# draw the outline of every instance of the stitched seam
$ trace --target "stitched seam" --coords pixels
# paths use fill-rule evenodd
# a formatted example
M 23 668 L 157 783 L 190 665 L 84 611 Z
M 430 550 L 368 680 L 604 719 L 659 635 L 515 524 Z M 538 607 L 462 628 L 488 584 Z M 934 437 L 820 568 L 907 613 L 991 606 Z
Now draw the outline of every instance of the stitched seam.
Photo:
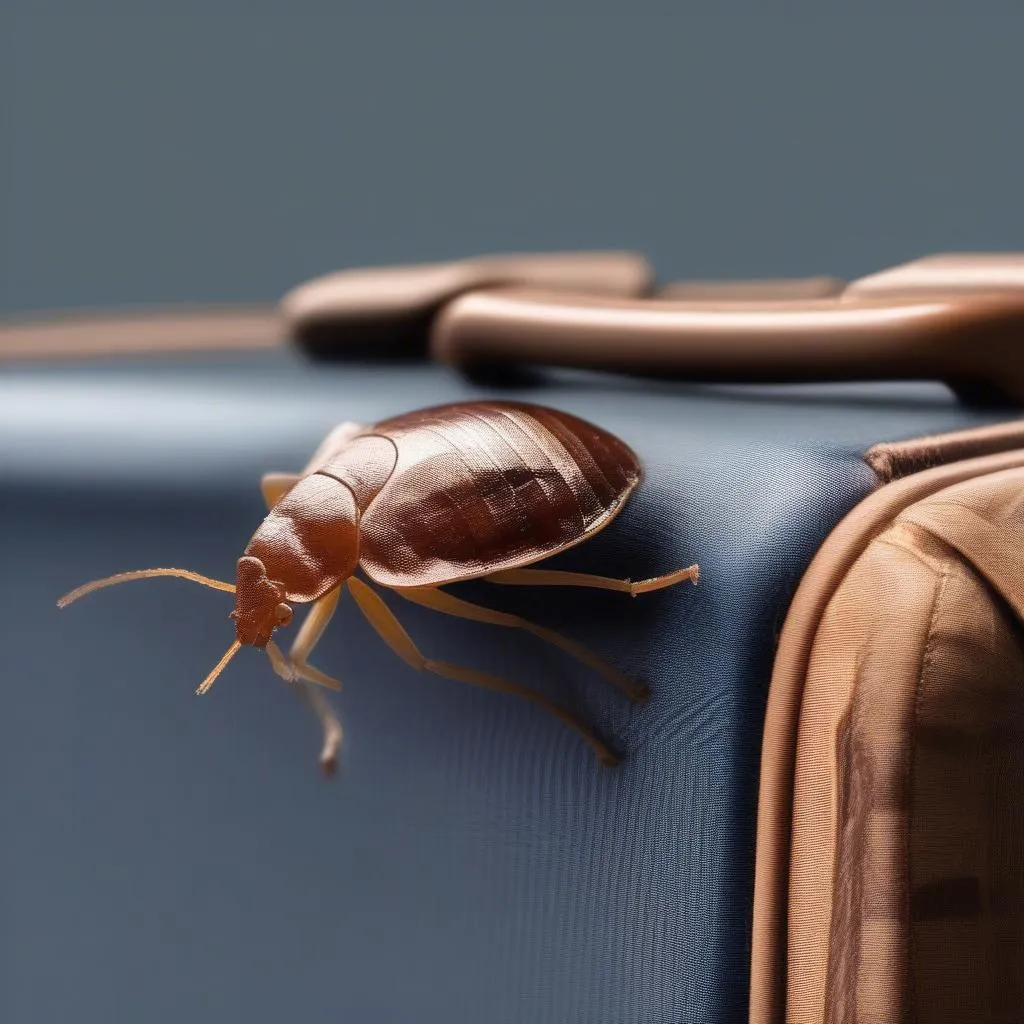
M 825 1024 L 839 1024 L 851 1018 L 844 1003 L 837 1005 L 836 986 L 836 974 L 843 971 L 843 965 L 833 969 L 835 947 L 836 901 L 840 883 L 840 859 L 842 854 L 844 813 L 849 811 L 849 778 L 856 770 L 856 737 L 858 733 L 857 723 L 862 717 L 861 702 L 856 699 L 862 684 L 864 655 L 862 650 L 858 650 L 854 670 L 854 683 L 851 689 L 846 743 L 846 774 L 836 789 L 836 814 L 833 820 L 836 842 L 831 874 L 831 888 L 833 896 L 833 910 L 829 924 L 825 955 L 826 973 L 824 1010 L 825 1014 Z M 859 974 L 862 954 L 862 926 L 858 923 L 856 941 L 857 972 L 854 977 Z M 854 983 L 851 990 L 853 1002 L 852 1019 L 857 1020 L 857 1011 L 858 986 Z M 863 916 L 863 882 L 860 886 L 859 913 Z
M 904 990 L 906 1002 L 906 1013 L 908 1022 L 916 1021 L 915 992 L 913 983 L 914 943 L 910 910 L 911 887 L 910 842 L 914 815 L 913 796 L 915 752 L 919 730 L 925 680 L 930 674 L 935 652 L 936 628 L 940 610 L 951 573 L 951 560 L 943 566 L 936 588 L 915 690 L 910 735 L 908 739 L 906 758 L 907 811 L 903 863 L 905 879 L 904 909 L 906 925 L 906 944 L 907 956 L 905 968 Z

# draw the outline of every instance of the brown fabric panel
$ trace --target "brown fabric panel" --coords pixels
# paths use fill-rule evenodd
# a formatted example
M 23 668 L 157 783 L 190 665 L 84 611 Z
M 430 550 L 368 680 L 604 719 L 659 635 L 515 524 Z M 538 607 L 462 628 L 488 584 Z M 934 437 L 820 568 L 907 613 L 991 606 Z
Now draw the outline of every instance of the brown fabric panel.
M 815 636 L 802 702 L 795 777 L 790 883 L 787 1020 L 801 1024 L 873 1024 L 877 1021 L 946 1024 L 1024 1020 L 1024 777 L 1024 637 L 1018 616 L 1024 613 L 1019 565 L 1024 561 L 1024 530 L 1020 530 L 1024 470 L 1015 468 L 955 485 L 908 507 L 855 561 L 828 604 Z M 951 545 L 921 524 L 937 525 L 957 542 Z
M 884 484 L 920 471 L 959 460 L 1018 449 L 1024 447 L 1024 420 L 1014 421 L 898 442 L 888 442 L 873 446 L 865 455 L 865 459 Z
M 1024 551 L 1018 539 L 1024 537 L 1024 490 L 1016 473 L 1005 472 L 993 474 L 969 487 L 962 485 L 951 488 L 930 501 L 907 511 L 903 518 L 918 524 L 941 538 L 975 566 L 1023 620 L 1024 613 Z
M 185 309 L 178 311 L 159 311 L 124 313 L 92 313 L 34 318 L 28 317 L 0 321 L 0 360 L 18 361 L 68 359 L 205 351 L 228 351 L 275 348 L 286 339 L 286 330 L 275 308 L 268 306 L 247 306 L 233 308 Z
M 1007 1024 L 1024 1020 L 1024 705 L 1024 646 L 1018 621 L 961 562 L 950 576 L 918 696 L 910 776 L 908 865 L 909 968 L 914 1019 L 923 1024 Z
M 1008 452 L 964 461 L 922 472 L 884 487 L 861 503 L 833 532 L 813 560 L 798 589 L 783 628 L 769 692 L 763 743 L 757 835 L 750 1012 L 752 1024 L 781 1024 L 785 1016 L 787 914 L 796 740 L 804 685 L 817 630 L 828 604 L 847 572 L 875 537 L 884 532 L 903 509 L 940 489 L 991 472 L 1024 465 L 1024 452 Z
M 788 1021 L 819 1024 L 826 1019 L 826 972 L 831 935 L 840 951 L 833 986 L 829 1020 L 850 1024 L 860 1018 L 845 1000 L 848 992 L 858 993 L 876 1008 L 903 1009 L 905 978 L 900 953 L 907 943 L 899 911 L 899 883 L 904 855 L 898 809 L 906 801 L 901 789 L 905 772 L 896 737 L 912 713 L 915 687 L 935 597 L 935 577 L 930 568 L 911 555 L 900 558 L 898 550 L 876 540 L 854 565 L 829 605 L 815 640 L 801 710 L 794 794 L 792 863 L 789 890 Z M 847 855 L 871 857 L 870 870 L 834 877 L 839 845 Z M 862 736 L 880 739 L 881 757 Z

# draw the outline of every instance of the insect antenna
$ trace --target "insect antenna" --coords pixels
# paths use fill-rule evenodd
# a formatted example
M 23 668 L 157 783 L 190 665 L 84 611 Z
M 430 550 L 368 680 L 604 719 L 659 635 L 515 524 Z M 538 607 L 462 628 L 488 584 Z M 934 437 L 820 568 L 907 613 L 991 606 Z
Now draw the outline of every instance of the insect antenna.
M 235 593 L 235 585 L 216 580 L 188 570 L 173 568 L 153 568 L 149 569 L 125 572 L 89 582 L 74 589 L 60 598 L 57 602 L 58 607 L 64 608 L 74 601 L 94 591 L 110 586 L 134 580 L 160 576 L 173 576 L 183 578 L 218 590 Z
M 241 642 L 236 639 L 231 645 L 219 661 L 195 691 L 198 696 L 207 693 L 223 670 L 228 663 L 238 651 L 241 646 Z

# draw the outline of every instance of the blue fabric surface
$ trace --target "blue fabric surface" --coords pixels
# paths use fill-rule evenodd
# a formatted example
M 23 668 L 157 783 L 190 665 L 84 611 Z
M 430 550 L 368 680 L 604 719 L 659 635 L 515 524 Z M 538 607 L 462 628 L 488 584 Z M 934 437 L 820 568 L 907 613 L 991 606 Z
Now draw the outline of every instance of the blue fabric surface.
M 370 1024 L 653 1024 L 743 1021 L 746 1012 L 758 754 L 774 640 L 801 571 L 835 522 L 874 485 L 860 455 L 868 445 L 994 418 L 961 410 L 940 386 L 777 388 L 653 386 L 566 373 L 512 394 L 577 413 L 617 433 L 641 455 L 648 477 L 621 517 L 599 537 L 559 557 L 559 566 L 611 575 L 647 577 L 699 560 L 702 582 L 633 600 L 612 593 L 467 585 L 458 594 L 519 613 L 580 639 L 653 688 L 650 704 L 634 709 L 589 670 L 531 638 L 388 600 L 425 652 L 533 684 L 575 707 L 628 754 L 622 767 L 602 770 L 577 738 L 530 704 L 412 672 L 386 649 L 350 604 L 342 607 L 314 662 L 346 683 L 338 702 L 348 732 L 339 778 L 327 785 L 315 775 L 316 727 L 256 652 L 243 652 L 203 701 L 191 691 L 230 642 L 229 597 L 179 581 L 155 580 L 106 591 L 59 613 L 53 599 L 81 581 L 123 569 L 174 564 L 226 579 L 261 515 L 259 473 L 299 468 L 328 427 L 485 392 L 437 369 L 306 366 L 286 355 L 255 359 L 17 371 L 0 379 L 0 526 L 6 582 L 2 590 L 4 706 L 0 724 L 4 930 L 0 933 L 0 999 L 6 1024 L 71 1020 L 171 1022 L 341 1020 Z

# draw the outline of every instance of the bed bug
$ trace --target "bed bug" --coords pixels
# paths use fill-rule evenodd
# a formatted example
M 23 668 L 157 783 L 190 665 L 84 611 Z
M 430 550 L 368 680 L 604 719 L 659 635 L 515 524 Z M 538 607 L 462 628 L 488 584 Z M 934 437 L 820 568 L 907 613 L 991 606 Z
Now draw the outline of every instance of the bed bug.
M 347 422 L 330 432 L 301 474 L 267 474 L 261 482 L 268 513 L 238 560 L 235 585 L 181 569 L 158 568 L 122 573 L 85 584 L 59 599 L 61 608 L 90 591 L 132 580 L 157 576 L 177 576 L 235 594 L 235 640 L 196 691 L 205 694 L 242 644 L 265 649 L 277 674 L 300 688 L 324 726 L 323 766 L 332 768 L 341 739 L 340 724 L 318 687 L 338 688 L 340 684 L 308 662 L 345 589 L 383 640 L 414 669 L 530 699 L 577 732 L 604 763 L 614 764 L 617 756 L 580 719 L 544 695 L 492 674 L 424 657 L 373 585 L 442 613 L 480 622 L 526 630 L 589 666 L 637 702 L 647 691 L 577 642 L 517 616 L 476 605 L 440 589 L 445 585 L 478 578 L 501 584 L 594 587 L 638 595 L 699 577 L 697 565 L 638 582 L 532 566 L 592 537 L 615 518 L 643 477 L 638 458 L 625 444 L 607 432 L 570 414 L 527 403 L 480 401 L 444 405 L 401 415 L 369 427 Z M 291 622 L 295 603 L 313 605 L 286 657 L 271 637 Z

